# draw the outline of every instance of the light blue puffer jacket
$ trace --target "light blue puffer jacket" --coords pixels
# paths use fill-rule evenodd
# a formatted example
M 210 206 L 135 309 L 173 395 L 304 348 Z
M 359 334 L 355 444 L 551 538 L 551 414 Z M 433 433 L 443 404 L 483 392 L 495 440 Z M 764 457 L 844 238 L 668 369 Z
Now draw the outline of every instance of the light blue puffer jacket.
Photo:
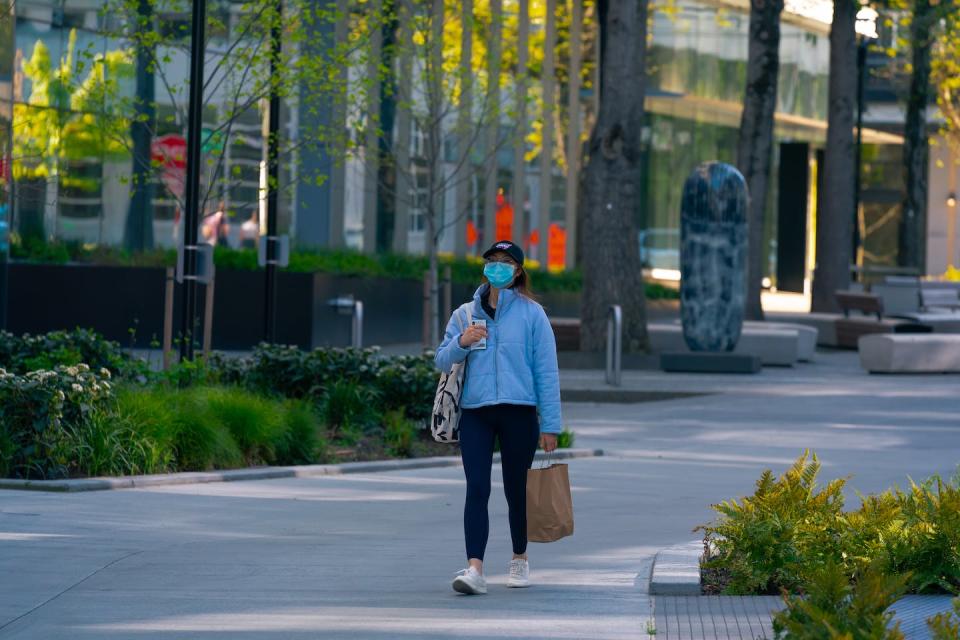
M 452 316 L 447 325 L 445 336 L 436 353 L 435 364 L 442 372 L 449 372 L 454 364 L 467 359 L 465 386 L 462 393 L 461 406 L 469 409 L 498 404 L 508 404 L 538 406 L 540 416 L 540 430 L 544 433 L 559 433 L 562 429 L 559 381 L 555 336 L 543 308 L 539 304 L 508 289 L 501 290 L 494 318 L 488 316 L 480 302 L 481 296 L 489 285 L 484 283 L 476 292 L 471 308 L 473 317 L 486 319 L 488 335 L 486 350 L 472 350 L 460 348 L 459 341 L 461 332 L 456 319 Z M 469 326 L 470 318 L 461 317 L 464 326 Z

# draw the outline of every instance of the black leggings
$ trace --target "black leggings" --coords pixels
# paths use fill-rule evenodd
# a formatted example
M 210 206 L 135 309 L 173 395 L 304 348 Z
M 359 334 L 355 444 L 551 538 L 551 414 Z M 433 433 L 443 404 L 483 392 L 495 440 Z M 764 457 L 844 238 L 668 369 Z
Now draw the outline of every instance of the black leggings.
M 467 486 L 464 514 L 464 528 L 467 558 L 483 560 L 489 532 L 488 502 L 491 490 L 491 471 L 495 436 L 499 436 L 503 482 L 509 510 L 509 520 L 514 554 L 524 554 L 527 548 L 526 487 L 527 470 L 531 467 L 539 441 L 539 423 L 536 408 L 532 406 L 502 404 L 475 409 L 464 409 L 460 421 L 460 446 Z

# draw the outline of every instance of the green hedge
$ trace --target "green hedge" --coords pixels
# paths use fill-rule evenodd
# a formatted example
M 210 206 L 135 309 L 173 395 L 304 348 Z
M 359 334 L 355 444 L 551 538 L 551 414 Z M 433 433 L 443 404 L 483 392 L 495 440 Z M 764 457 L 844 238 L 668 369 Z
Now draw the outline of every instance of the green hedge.
M 387 254 L 370 255 L 348 250 L 292 251 L 287 271 L 308 273 L 317 272 L 349 276 L 413 279 L 420 280 L 430 264 L 425 256 Z M 11 246 L 11 256 L 18 260 L 63 264 L 73 262 L 121 266 L 173 266 L 176 262 L 176 252 L 172 250 L 160 250 L 132 253 L 123 249 L 108 247 L 90 247 L 77 242 L 60 242 L 48 243 L 34 240 L 16 241 Z M 579 292 L 582 287 L 582 277 L 578 270 L 555 273 L 533 269 L 530 273 L 533 290 L 540 293 L 563 292 Z M 259 269 L 256 250 L 216 247 L 215 262 L 219 269 L 252 271 Z M 462 259 L 440 258 L 441 267 L 450 266 L 454 283 L 471 285 L 479 282 L 482 261 L 478 259 Z M 646 288 L 647 299 L 678 299 L 678 291 L 655 283 L 647 283 Z

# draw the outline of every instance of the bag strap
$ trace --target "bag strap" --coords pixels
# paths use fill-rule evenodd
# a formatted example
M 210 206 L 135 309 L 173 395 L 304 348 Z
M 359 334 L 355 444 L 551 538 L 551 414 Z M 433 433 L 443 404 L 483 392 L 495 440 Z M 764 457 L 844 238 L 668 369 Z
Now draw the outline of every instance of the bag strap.
M 454 313 L 459 327 L 462 334 L 466 327 L 465 322 L 461 321 L 459 312 L 463 311 L 464 315 L 468 314 L 469 309 L 467 308 L 472 304 L 472 300 L 461 305 Z

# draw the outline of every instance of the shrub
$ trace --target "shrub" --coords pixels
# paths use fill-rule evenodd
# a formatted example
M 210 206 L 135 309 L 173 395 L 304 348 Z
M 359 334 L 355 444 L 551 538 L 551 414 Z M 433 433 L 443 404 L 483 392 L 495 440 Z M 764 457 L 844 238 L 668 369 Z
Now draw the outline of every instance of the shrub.
M 145 374 L 147 368 L 144 362 L 130 357 L 121 349 L 118 343 L 106 340 L 92 330 L 76 329 L 72 331 L 56 331 L 39 335 L 24 334 L 19 336 L 0 330 L 0 366 L 10 372 L 20 374 L 36 370 L 51 370 L 59 366 L 73 366 L 84 363 L 94 370 L 106 369 L 117 377 L 132 378 Z
M 773 622 L 776 638 L 795 640 L 902 640 L 904 636 L 897 623 L 891 624 L 893 613 L 887 610 L 906 590 L 906 577 L 886 575 L 876 566 L 868 568 L 855 583 L 851 582 L 843 566 L 832 561 L 828 561 L 811 574 L 808 591 L 805 595 L 786 596 L 786 608 L 775 615 Z
M 435 368 L 432 356 L 427 355 L 392 358 L 381 366 L 377 373 L 376 385 L 379 391 L 383 407 L 387 410 L 393 410 L 403 407 L 407 416 L 415 420 L 427 420 L 430 416 L 439 375 Z
M 852 585 L 870 570 L 904 578 L 907 590 L 913 593 L 960 592 L 960 480 L 943 481 L 938 475 L 920 483 L 911 483 L 909 490 L 896 489 L 876 495 L 862 496 L 858 510 L 842 512 L 842 480 L 834 480 L 818 493 L 815 481 L 819 466 L 815 457 L 808 463 L 806 452 L 787 473 L 775 481 L 769 470 L 762 475 L 753 496 L 713 507 L 722 515 L 716 524 L 698 527 L 705 532 L 708 557 L 703 565 L 709 588 L 724 587 L 727 593 L 771 593 L 781 589 L 793 592 L 808 590 L 812 576 L 825 566 L 839 565 Z M 722 579 L 723 585 L 710 583 Z
M 893 494 L 900 511 L 896 535 L 883 536 L 886 548 L 882 555 L 885 571 L 892 573 L 911 574 L 910 590 L 919 593 L 938 591 L 955 592 L 960 591 L 960 486 L 935 476 L 919 484 L 913 483 L 908 491 L 895 490 Z
M 165 447 L 174 452 L 176 469 L 185 470 L 202 470 L 260 464 L 304 464 L 317 462 L 325 456 L 325 442 L 319 437 L 318 428 L 319 421 L 311 408 L 302 402 L 282 401 L 255 395 L 236 387 L 207 387 L 202 386 L 182 390 L 167 388 L 121 392 L 118 399 L 119 413 L 128 416 L 143 437 L 153 440 L 161 450 Z
M 0 425 L 3 456 L 4 475 L 25 478 L 54 478 L 69 475 L 70 449 L 66 446 L 69 435 L 67 428 L 80 425 L 92 413 L 100 408 L 111 397 L 110 374 L 106 369 L 94 374 L 85 363 L 51 370 L 32 371 L 20 377 L 0 369 Z
M 776 479 L 770 470 L 763 472 L 753 496 L 724 502 L 712 507 L 722 516 L 716 524 L 697 527 L 705 533 L 707 547 L 715 550 L 704 567 L 728 571 L 730 579 L 725 591 L 732 594 L 775 593 L 782 588 L 793 590 L 802 585 L 805 574 L 840 558 L 841 551 L 836 544 L 840 534 L 844 480 L 833 480 L 820 491 L 815 483 L 821 466 L 815 455 L 809 460 L 806 451 L 786 473 Z
M 378 399 L 376 391 L 350 380 L 339 380 L 330 384 L 320 402 L 320 415 L 332 438 L 343 435 L 354 441 L 359 433 L 378 427 L 376 407 Z
M 172 451 L 139 431 L 137 423 L 126 416 L 104 411 L 96 411 L 80 424 L 69 427 L 65 455 L 69 456 L 70 475 L 95 476 L 161 473 L 170 470 L 173 460 Z
M 325 462 L 328 456 L 326 439 L 320 435 L 320 430 L 317 417 L 311 406 L 304 402 L 290 401 L 285 404 L 285 419 L 286 427 L 274 444 L 277 464 L 286 465 L 312 464 Z
M 403 408 L 388 412 L 384 417 L 385 441 L 388 449 L 392 455 L 400 457 L 410 457 L 413 453 L 413 447 L 416 440 L 418 429 L 405 415 Z

